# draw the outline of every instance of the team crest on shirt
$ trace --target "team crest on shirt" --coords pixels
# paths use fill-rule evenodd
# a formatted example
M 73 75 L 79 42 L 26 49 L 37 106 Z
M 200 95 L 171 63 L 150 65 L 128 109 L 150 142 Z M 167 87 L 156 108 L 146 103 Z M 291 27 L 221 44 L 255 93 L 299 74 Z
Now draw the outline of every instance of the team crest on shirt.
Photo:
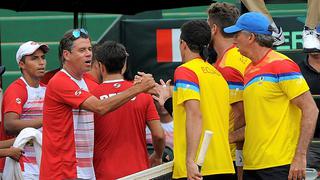
M 242 57 L 241 55 L 240 60 L 243 64 L 246 64 L 248 59 L 243 56 Z
M 21 104 L 21 99 L 20 98 L 16 98 L 16 102 L 17 104 Z
M 115 88 L 120 88 L 121 86 L 121 84 L 120 83 L 116 83 L 112 86 Z
M 78 89 L 75 93 L 75 96 L 80 96 L 82 92 L 80 88 L 79 91 Z
M 264 77 L 262 75 L 259 79 L 259 80 L 258 84 L 261 85 L 262 85 L 263 81 L 264 81 Z

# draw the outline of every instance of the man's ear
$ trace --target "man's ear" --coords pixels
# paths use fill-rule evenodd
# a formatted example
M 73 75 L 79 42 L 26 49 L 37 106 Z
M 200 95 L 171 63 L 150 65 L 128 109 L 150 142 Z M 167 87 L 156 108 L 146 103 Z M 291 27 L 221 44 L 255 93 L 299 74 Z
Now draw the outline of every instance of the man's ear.
M 107 69 L 106 71 L 105 65 L 104 65 L 99 61 L 98 60 L 100 70 L 102 74 L 107 74 Z
M 249 37 L 248 35 L 248 39 L 250 44 L 254 42 L 256 38 L 256 37 L 253 33 L 250 33 Z
M 181 40 L 181 45 L 183 50 L 184 49 L 188 48 L 188 47 L 187 43 L 183 40 Z
M 25 63 L 24 62 L 20 60 L 18 65 L 20 69 L 24 69 Z M 24 61 L 26 61 L 25 59 Z
M 65 60 L 69 60 L 70 52 L 71 51 L 65 50 L 64 49 L 62 55 Z
M 214 35 L 220 31 L 220 30 L 216 24 L 213 24 L 211 30 L 212 35 Z

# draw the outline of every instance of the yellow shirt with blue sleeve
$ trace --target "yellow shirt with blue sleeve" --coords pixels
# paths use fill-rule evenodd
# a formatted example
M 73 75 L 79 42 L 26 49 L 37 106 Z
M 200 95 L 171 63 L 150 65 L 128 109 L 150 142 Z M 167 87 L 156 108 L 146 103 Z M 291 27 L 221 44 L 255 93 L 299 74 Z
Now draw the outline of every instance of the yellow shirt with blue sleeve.
M 186 113 L 184 105 L 184 102 L 190 100 L 198 100 L 200 103 L 200 108 L 202 115 L 202 130 L 201 143 L 205 129 L 213 132 L 213 136 L 210 143 L 201 172 L 203 176 L 217 174 L 229 174 L 234 172 L 228 141 L 229 115 L 229 91 L 227 83 L 219 72 L 210 64 L 201 59 L 193 59 L 175 69 L 174 78 L 173 107 L 174 131 L 174 161 L 173 178 L 182 178 L 187 176 L 186 165 Z M 199 146 L 197 153 L 199 153 Z
M 301 110 L 290 102 L 293 99 L 309 90 L 309 88 L 299 69 L 298 65 L 286 56 L 270 49 L 264 58 L 255 64 L 251 63 L 246 70 L 245 75 L 245 87 L 243 96 L 246 122 L 245 141 L 243 149 L 244 165 L 244 169 L 249 170 L 255 170 L 291 164 L 293 159 L 298 142 L 300 132 Z
M 226 81 L 227 81 L 229 89 L 229 99 L 230 105 L 237 102 L 242 101 L 243 101 L 244 78 L 244 73 L 246 68 L 251 62 L 251 60 L 241 55 L 237 48 L 233 45 L 231 47 L 226 50 L 221 59 L 218 59 L 214 65 L 218 71 L 222 74 Z M 229 118 L 229 132 L 233 132 L 234 130 L 234 114 L 232 109 L 230 107 Z M 234 142 L 233 144 L 230 144 L 232 159 L 235 161 L 236 158 L 235 155 L 236 146 Z

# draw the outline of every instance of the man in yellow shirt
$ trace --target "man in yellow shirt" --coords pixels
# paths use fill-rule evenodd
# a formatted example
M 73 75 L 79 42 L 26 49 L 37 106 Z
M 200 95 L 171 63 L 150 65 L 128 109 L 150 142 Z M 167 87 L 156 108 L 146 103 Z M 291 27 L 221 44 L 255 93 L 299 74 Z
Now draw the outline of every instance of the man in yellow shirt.
M 243 149 L 244 167 L 244 179 L 253 180 L 259 179 L 263 180 L 276 179 L 305 179 L 306 158 L 307 148 L 314 131 L 318 110 L 314 101 L 309 91 L 309 87 L 303 77 L 297 64 L 289 58 L 271 49 L 273 41 L 269 20 L 263 14 L 256 12 L 251 12 L 241 15 L 234 25 L 223 29 L 227 33 L 235 33 L 235 43 L 241 54 L 249 58 L 253 62 L 246 68 L 244 79 L 244 91 L 243 96 L 246 126 L 245 133 L 245 140 Z
M 174 160 L 173 179 L 183 178 L 194 179 L 200 179 L 203 174 L 203 179 L 230 179 L 234 173 L 228 139 L 229 117 L 229 92 L 228 85 L 219 71 L 206 61 L 206 50 L 211 38 L 211 33 L 209 25 L 205 21 L 195 20 L 183 24 L 181 28 L 180 45 L 180 51 L 183 64 L 176 69 L 174 75 L 173 105 L 174 133 Z M 195 162 L 200 149 L 199 145 L 202 140 L 205 129 L 213 132 L 213 136 L 209 145 L 201 172 L 200 173 Z
M 230 134 L 229 137 L 232 157 L 235 162 L 235 165 L 239 167 L 237 171 L 238 178 L 242 178 L 242 163 L 239 162 L 241 157 L 237 157 L 238 161 L 236 161 L 236 145 L 232 142 L 237 142 L 237 152 L 238 156 L 241 152 L 244 138 L 243 135 L 245 122 L 244 118 L 243 101 L 244 78 L 243 78 L 245 69 L 251 61 L 247 58 L 240 54 L 238 50 L 233 43 L 233 34 L 228 34 L 223 31 L 225 27 L 233 25 L 239 17 L 240 13 L 236 6 L 228 3 L 212 3 L 208 10 L 208 20 L 207 20 L 212 32 L 212 44 L 217 54 L 217 59 L 214 65 L 216 69 L 220 72 L 228 83 L 229 91 L 229 102 L 231 107 L 230 111 L 229 122 L 229 130 Z

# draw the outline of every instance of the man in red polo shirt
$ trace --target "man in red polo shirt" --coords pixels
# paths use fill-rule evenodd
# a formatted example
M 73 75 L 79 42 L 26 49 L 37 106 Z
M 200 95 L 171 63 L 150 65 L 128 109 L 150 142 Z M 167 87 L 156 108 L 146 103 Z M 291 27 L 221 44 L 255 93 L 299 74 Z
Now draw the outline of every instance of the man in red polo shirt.
M 151 95 L 142 93 L 133 98 L 113 112 L 103 115 L 95 114 L 95 135 L 94 158 L 94 167 L 97 179 L 115 179 L 147 169 L 149 165 L 153 166 L 161 163 L 162 155 L 165 144 L 165 138 L 163 130 L 161 126 L 158 114 L 152 99 Z M 96 54 L 96 58 L 101 62 L 104 82 L 91 93 L 100 99 L 107 99 L 120 93 L 133 86 L 133 83 L 125 80 L 123 75 L 126 69 L 127 57 L 127 53 L 124 46 L 116 42 L 108 41 L 101 45 L 101 50 Z M 146 147 L 146 124 L 151 131 L 154 148 L 154 152 L 148 159 L 148 155 Z

